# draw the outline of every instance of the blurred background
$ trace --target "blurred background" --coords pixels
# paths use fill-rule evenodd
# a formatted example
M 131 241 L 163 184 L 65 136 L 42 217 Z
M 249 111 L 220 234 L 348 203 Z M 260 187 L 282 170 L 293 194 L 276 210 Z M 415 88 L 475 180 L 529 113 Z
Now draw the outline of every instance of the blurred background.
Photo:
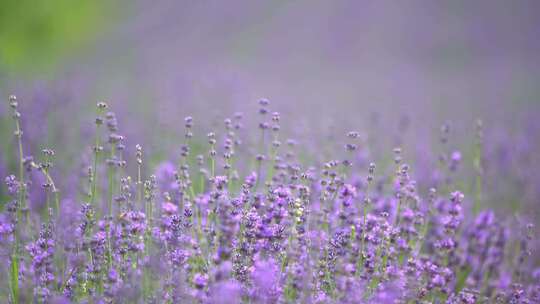
M 493 202 L 504 211 L 516 204 L 537 206 L 540 195 L 540 160 L 539 156 L 540 121 L 540 1 L 307 1 L 72 1 L 68 0 L 32 1 L 2 0 L 0 12 L 0 95 L 5 101 L 0 108 L 0 174 L 14 168 L 12 122 L 8 116 L 7 95 L 17 94 L 23 115 L 25 144 L 35 153 L 44 147 L 53 147 L 57 153 L 57 172 L 77 171 L 91 144 L 96 101 L 106 100 L 117 114 L 122 134 L 127 136 L 128 149 L 141 142 L 155 164 L 178 155 L 183 132 L 183 117 L 193 115 L 198 130 L 204 134 L 238 110 L 255 117 L 257 98 L 269 98 L 273 108 L 281 113 L 287 134 L 311 144 L 305 146 L 317 154 L 317 142 L 328 143 L 330 139 L 351 130 L 360 130 L 366 137 L 366 157 L 374 160 L 379 153 L 391 155 L 393 146 L 402 145 L 407 159 L 417 163 L 418 181 L 432 179 L 430 168 L 437 166 L 440 125 L 450 125 L 449 146 L 463 152 L 465 167 L 472 167 L 469 155 L 474 140 L 476 119 L 483 119 L 485 132 L 486 183 L 491 185 Z

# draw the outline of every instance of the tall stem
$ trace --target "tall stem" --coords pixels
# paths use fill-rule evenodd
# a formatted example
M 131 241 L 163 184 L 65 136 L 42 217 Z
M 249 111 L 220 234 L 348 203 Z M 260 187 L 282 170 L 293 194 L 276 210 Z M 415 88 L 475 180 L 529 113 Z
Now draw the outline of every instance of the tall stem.
M 255 190 L 259 188 L 258 187 L 261 181 L 261 170 L 263 158 L 264 148 L 265 129 L 261 127 L 261 135 L 260 139 L 259 148 L 260 153 L 261 154 L 257 155 L 256 162 L 256 169 L 257 177 L 255 186 Z
M 113 212 L 112 208 L 113 206 L 114 190 L 115 184 L 115 170 L 114 166 L 116 165 L 114 162 L 116 150 L 116 144 L 112 142 L 110 156 L 110 160 L 113 161 L 109 166 L 109 170 L 108 174 L 109 182 L 108 204 L 108 215 L 111 219 L 112 218 Z
M 476 127 L 477 128 L 476 141 L 474 157 L 474 167 L 476 172 L 475 187 L 475 196 L 473 210 L 473 214 L 477 215 L 481 208 L 482 192 L 482 183 L 483 185 L 482 176 L 483 172 L 482 163 L 483 146 L 482 142 L 483 136 L 482 125 L 482 121 L 478 119 Z
M 99 212 L 99 208 L 96 208 L 95 203 L 96 198 L 97 194 L 98 176 L 99 155 L 102 149 L 100 135 L 101 137 L 101 126 L 103 122 L 102 116 L 104 109 L 108 106 L 104 103 L 98 103 L 97 108 L 97 117 L 95 121 L 96 125 L 95 146 L 93 147 L 94 157 L 93 164 L 93 168 L 92 172 L 93 174 L 91 182 L 91 191 L 90 204 L 94 209 Z
M 11 295 L 13 303 L 18 304 L 19 302 L 19 247 L 21 230 L 22 214 L 21 210 L 24 209 L 26 213 L 26 223 L 30 225 L 29 214 L 26 209 L 26 186 L 24 178 L 24 158 L 22 140 L 22 133 L 20 119 L 21 116 L 17 109 L 18 105 L 16 96 L 12 95 L 9 98 L 10 106 L 12 110 L 12 116 L 15 122 L 15 130 L 14 134 L 17 139 L 19 159 L 19 174 L 18 178 L 20 187 L 19 188 L 19 205 L 16 212 L 15 241 L 11 257 L 10 282 Z

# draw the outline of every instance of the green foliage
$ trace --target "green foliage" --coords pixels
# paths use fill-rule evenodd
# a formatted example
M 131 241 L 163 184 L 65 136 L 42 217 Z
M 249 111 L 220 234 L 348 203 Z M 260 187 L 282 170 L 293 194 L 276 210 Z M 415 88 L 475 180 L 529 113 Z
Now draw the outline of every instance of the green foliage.
M 12 299 L 14 303 L 19 303 L 19 276 L 18 278 L 19 271 L 18 258 L 16 254 L 13 254 L 12 257 L 11 261 L 10 278 L 10 283 L 11 293 Z
M 0 69 L 17 72 L 27 72 L 51 67 L 71 51 L 78 50 L 96 38 L 110 19 L 113 8 L 105 1 L 82 1 L 60 0 L 39 1 L 17 0 L 0 0 Z
M 455 289 L 455 292 L 458 293 L 462 290 L 465 285 L 467 279 L 471 271 L 471 269 L 469 266 L 465 266 L 458 270 L 457 277 L 457 281 Z

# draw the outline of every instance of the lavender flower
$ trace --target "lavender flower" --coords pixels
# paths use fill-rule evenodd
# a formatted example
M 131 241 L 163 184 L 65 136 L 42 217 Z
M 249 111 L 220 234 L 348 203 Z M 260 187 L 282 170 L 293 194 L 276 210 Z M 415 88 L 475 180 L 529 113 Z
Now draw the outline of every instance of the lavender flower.
M 489 167 L 479 163 L 474 173 L 461 172 L 469 165 L 467 154 L 446 149 L 452 142 L 448 127 L 442 127 L 440 161 L 432 171 L 418 168 L 406 149 L 394 148 L 391 160 L 368 153 L 369 143 L 360 132 L 349 132 L 344 142 L 328 140 L 326 152 L 310 154 L 310 149 L 292 140 L 283 146 L 279 140 L 287 131 L 279 113 L 272 111 L 267 99 L 259 101 L 259 128 L 242 129 L 239 115 L 224 120 L 225 128 L 201 137 L 189 116 L 184 119 L 185 134 L 176 160 L 143 161 L 142 147 L 138 145 L 130 152 L 129 138 L 118 134 L 118 118 L 103 104 L 98 105 L 97 127 L 105 125 L 108 132 L 108 145 L 102 147 L 98 127 L 94 147 L 94 163 L 85 166 L 80 195 L 56 191 L 56 178 L 64 173 L 55 171 L 50 159 L 54 153 L 49 148 L 43 151 L 42 160 L 22 155 L 20 163 L 23 174 L 3 176 L 9 197 L 0 214 L 0 253 L 5 259 L 1 262 L 0 298 L 8 302 L 185 303 L 475 303 L 536 303 L 540 297 L 536 228 L 527 222 L 525 214 L 510 219 L 482 204 L 490 191 L 466 186 L 488 184 L 489 180 L 477 181 Z M 441 178 L 434 184 L 417 171 L 437 172 Z M 56 208 L 27 208 L 22 202 L 44 207 L 61 195 Z M 43 187 L 36 187 L 39 172 L 45 179 Z M 11 99 L 12 109 L 17 109 L 16 100 Z M 143 155 L 152 159 L 151 150 Z M 479 202 L 484 210 L 475 211 Z

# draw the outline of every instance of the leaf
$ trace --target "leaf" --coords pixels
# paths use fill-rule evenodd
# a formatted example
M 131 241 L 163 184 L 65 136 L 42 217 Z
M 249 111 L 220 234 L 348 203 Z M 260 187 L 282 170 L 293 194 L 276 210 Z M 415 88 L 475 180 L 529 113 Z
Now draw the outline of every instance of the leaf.
M 471 271 L 470 267 L 469 266 L 465 266 L 465 268 L 460 269 L 458 272 L 457 276 L 456 289 L 455 288 L 456 293 L 459 293 L 463 288 L 465 284 L 467 278 Z
M 13 303 L 18 304 L 19 302 L 19 290 L 18 286 L 19 280 L 18 276 L 19 272 L 18 259 L 15 253 L 12 255 L 11 266 L 11 277 L 10 275 L 11 280 L 10 282 L 12 295 L 13 299 Z

